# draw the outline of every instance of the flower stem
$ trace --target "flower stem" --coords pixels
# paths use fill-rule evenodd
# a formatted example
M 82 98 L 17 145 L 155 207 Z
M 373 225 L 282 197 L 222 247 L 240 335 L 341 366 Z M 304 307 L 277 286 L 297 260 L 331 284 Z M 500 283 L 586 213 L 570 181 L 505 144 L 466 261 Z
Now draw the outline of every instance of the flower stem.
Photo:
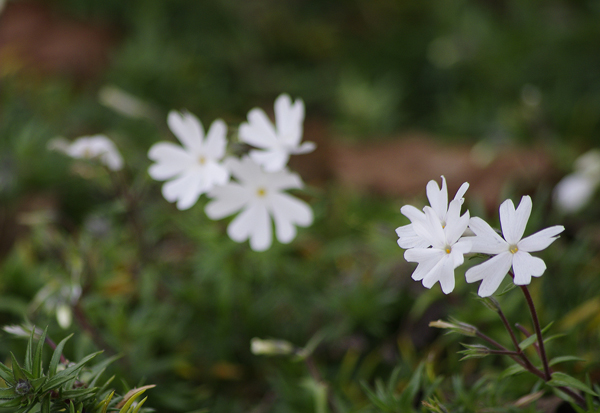
M 539 321 L 535 307 L 531 296 L 526 285 L 521 285 L 520 287 L 524 294 L 531 313 L 535 331 L 536 332 L 539 349 L 540 357 L 542 361 L 544 370 L 545 378 L 548 382 L 551 378 L 551 373 L 547 358 L 544 344 Z

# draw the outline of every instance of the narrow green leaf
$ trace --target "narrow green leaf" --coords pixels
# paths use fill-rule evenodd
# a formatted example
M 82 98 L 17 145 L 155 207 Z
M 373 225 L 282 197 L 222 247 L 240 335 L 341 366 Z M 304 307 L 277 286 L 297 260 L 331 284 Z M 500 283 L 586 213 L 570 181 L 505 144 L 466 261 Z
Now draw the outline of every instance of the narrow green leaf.
M 14 385 L 15 383 L 14 377 L 12 369 L 11 369 L 2 363 L 0 361 L 0 378 L 2 378 L 6 383 L 10 385 Z
M 535 343 L 537 339 L 537 335 L 535 334 L 532 335 L 524 340 L 519 344 L 520 349 L 523 350 L 524 350 L 530 346 L 534 343 Z
M 41 402 L 40 413 L 50 413 L 50 395 L 48 392 L 43 398 Z
M 551 321 L 549 324 L 544 327 L 541 331 L 542 335 L 548 331 L 554 323 L 554 321 Z
M 518 364 L 514 364 L 506 369 L 500 374 L 499 378 L 501 379 L 517 374 L 521 373 L 525 371 L 526 371 L 524 367 Z
M 401 394 L 399 398 L 399 405 L 404 411 L 408 411 L 412 408 L 414 400 L 420 388 L 421 381 L 424 368 L 424 364 L 422 362 L 415 371 L 412 376 L 408 384 Z M 390 385 L 396 385 L 396 381 L 395 383 L 390 382 Z M 393 389 L 391 389 L 390 393 L 392 393 Z
M 11 351 L 12 370 L 14 378 L 15 383 L 16 382 L 20 379 L 26 380 L 27 378 L 15 357 L 13 353 Z
M 513 282 L 511 282 L 499 293 L 494 295 L 500 296 L 504 295 L 513 289 L 517 287 L 516 286 Z
M 138 389 L 133 389 L 138 391 L 136 391 L 127 398 L 129 394 L 129 393 L 124 396 L 124 400 L 116 406 L 118 407 L 116 408 L 121 407 L 121 403 L 126 400 L 125 404 L 124 404 L 119 412 L 120 413 L 127 413 L 130 407 L 137 398 L 146 391 L 147 388 L 143 388 L 148 386 L 143 386 L 145 387 Z
M 148 397 L 147 395 L 144 399 L 142 399 L 134 409 L 132 413 L 138 413 L 143 405 L 146 401 Z
M 563 362 L 574 361 L 586 361 L 585 359 L 574 356 L 559 356 L 561 357 L 556 357 L 550 360 L 549 362 L 549 366 L 552 366 Z
M 110 403 L 114 395 L 114 391 L 112 391 L 109 395 L 109 396 L 104 399 L 101 403 L 104 403 L 103 407 L 102 405 L 102 409 L 101 413 L 107 413 L 107 410 Z
M 40 377 L 42 373 L 42 356 L 43 348 L 45 344 L 45 340 L 47 332 L 47 327 L 46 327 L 39 340 L 36 347 L 35 354 L 33 358 L 33 365 L 31 371 L 34 378 L 36 379 Z M 32 330 L 35 331 L 35 328 Z
M 6 400 L 8 399 L 12 399 L 16 397 L 18 397 L 20 396 L 16 394 L 13 388 L 0 388 L 0 399 Z
M 49 367 L 48 373 L 49 377 L 53 377 L 56 373 L 57 367 L 60 361 L 60 358 L 63 352 L 64 347 L 66 343 L 74 334 L 70 334 L 70 335 L 63 339 L 57 346 L 53 354 L 50 362 Z
M 583 391 L 597 397 L 597 394 L 590 388 L 587 385 L 571 376 L 561 372 L 554 372 L 552 375 L 552 379 L 545 384 L 555 387 L 569 387 L 577 389 Z
M 26 353 L 25 358 L 24 369 L 31 372 L 32 371 L 33 357 L 33 343 L 35 330 L 35 326 L 33 326 L 30 336 L 27 343 Z
M 566 335 L 567 334 L 560 333 L 548 337 L 544 339 L 544 343 L 550 342 L 551 341 L 557 338 L 560 338 Z
M 46 377 L 44 376 L 40 377 L 38 379 L 30 380 L 30 383 L 35 391 L 37 392 L 45 382 L 46 381 Z
M 89 355 L 84 358 L 78 363 L 63 370 L 59 372 L 51 378 L 47 380 L 46 384 L 43 386 L 42 391 L 47 391 L 56 388 L 66 382 L 75 378 L 79 372 L 80 369 L 88 362 L 96 356 L 102 352 L 97 352 Z

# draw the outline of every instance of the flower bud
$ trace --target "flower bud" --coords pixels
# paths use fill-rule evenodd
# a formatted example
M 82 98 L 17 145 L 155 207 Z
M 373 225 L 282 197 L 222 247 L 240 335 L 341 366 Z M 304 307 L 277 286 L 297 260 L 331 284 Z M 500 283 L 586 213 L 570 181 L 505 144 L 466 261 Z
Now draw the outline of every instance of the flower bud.
M 477 331 L 476 327 L 456 320 L 452 320 L 453 322 L 451 323 L 440 320 L 429 322 L 429 326 L 432 327 L 444 329 L 448 329 L 452 332 L 455 332 L 463 335 L 470 336 L 476 336 Z

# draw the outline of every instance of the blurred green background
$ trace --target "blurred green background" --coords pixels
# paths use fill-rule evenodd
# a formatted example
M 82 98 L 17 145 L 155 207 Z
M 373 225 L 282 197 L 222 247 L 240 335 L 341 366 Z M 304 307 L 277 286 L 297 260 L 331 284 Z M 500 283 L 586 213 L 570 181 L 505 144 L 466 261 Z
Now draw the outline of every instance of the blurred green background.
M 393 229 L 408 222 L 399 212 L 400 206 L 413 200 L 348 190 L 333 179 L 315 179 L 303 196 L 311 203 L 317 220 L 290 245 L 277 244 L 263 254 L 227 239 L 224 222 L 213 223 L 203 213 L 203 202 L 182 213 L 160 197 L 160 184 L 148 178 L 146 152 L 152 143 L 172 138 L 164 121 L 169 110 L 187 108 L 207 125 L 218 116 L 237 126 L 253 106 L 271 110 L 274 99 L 283 91 L 306 102 L 307 123 L 318 123 L 326 131 L 323 139 L 366 144 L 388 142 L 415 130 L 425 133 L 444 145 L 471 145 L 479 141 L 547 148 L 555 174 L 534 188 L 534 214 L 527 233 L 561 222 L 568 226 L 565 235 L 542 256 L 550 270 L 532 285 L 545 324 L 556 319 L 555 332 L 570 334 L 548 346 L 555 355 L 578 354 L 589 362 L 567 365 L 565 371 L 598 381 L 600 288 L 597 228 L 600 209 L 593 204 L 577 216 L 561 217 L 550 203 L 551 183 L 568 170 L 578 154 L 597 145 L 600 138 L 600 1 L 482 0 L 478 1 L 310 0 L 157 0 L 105 1 L 59 0 L 42 2 L 7 1 L 0 20 L 0 323 L 22 322 L 24 315 L 38 325 L 49 324 L 56 341 L 71 331 L 78 332 L 69 349 L 72 358 L 99 347 L 125 355 L 113 368 L 130 384 L 157 383 L 148 403 L 161 412 L 314 412 L 316 390 L 306 381 L 307 367 L 284 358 L 256 357 L 249 352 L 251 337 L 281 338 L 303 347 L 316 333 L 325 335 L 315 354 L 318 367 L 334 393 L 340 411 L 379 411 L 359 384 L 387 378 L 396 366 L 401 370 L 391 389 L 402 390 L 420 361 L 427 361 L 429 380 L 445 376 L 436 396 L 457 412 L 489 408 L 514 412 L 512 402 L 527 393 L 537 380 L 522 375 L 500 380 L 496 375 L 477 383 L 483 373 L 497 373 L 510 364 L 498 358 L 458 363 L 456 352 L 465 338 L 441 335 L 426 326 L 429 321 L 451 315 L 503 337 L 501 322 L 470 296 L 476 288 L 458 280 L 456 293 L 444 297 L 436 286 L 431 292 L 409 279 L 413 267 L 403 261 Z M 71 161 L 46 150 L 47 141 L 55 136 L 75 137 L 103 132 L 114 140 L 128 163 L 122 177 L 134 200 L 124 201 L 107 175 L 95 169 L 74 169 Z M 76 277 L 83 283 L 83 294 L 68 332 L 57 327 L 53 309 L 28 304 L 40 289 L 53 281 L 68 286 Z M 127 117 L 100 103 L 99 94 L 107 86 L 114 86 L 144 101 L 143 117 Z M 522 298 L 515 291 L 500 298 L 510 318 L 527 325 Z M 475 200 L 470 206 L 472 215 L 496 217 Z M 3 335 L 0 351 L 5 358 L 15 341 Z M 518 199 L 518 185 L 506 186 L 503 194 Z M 76 312 L 84 313 L 93 328 L 85 328 Z M 527 411 L 556 411 L 532 404 Z M 415 205 L 424 204 L 424 186 Z

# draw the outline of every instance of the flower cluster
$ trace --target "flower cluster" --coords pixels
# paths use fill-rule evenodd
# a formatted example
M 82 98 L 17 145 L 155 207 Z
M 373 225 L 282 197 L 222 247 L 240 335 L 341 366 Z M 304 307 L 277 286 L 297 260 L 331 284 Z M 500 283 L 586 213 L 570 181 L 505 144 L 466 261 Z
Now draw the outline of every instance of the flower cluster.
M 272 244 L 272 220 L 275 225 L 275 235 L 280 242 L 289 243 L 296 235 L 296 226 L 308 227 L 313 221 L 312 209 L 306 203 L 284 192 L 289 189 L 301 189 L 304 184 L 298 175 L 289 171 L 286 166 L 291 154 L 307 153 L 315 149 L 313 142 L 300 143 L 303 134 L 304 104 L 299 98 L 294 103 L 288 95 L 283 94 L 275 101 L 275 125 L 273 125 L 264 111 L 256 108 L 249 112 L 248 121 L 239 126 L 239 140 L 257 148 L 252 150 L 240 159 L 226 156 L 227 138 L 227 125 L 221 120 L 214 121 L 205 135 L 201 122 L 193 114 L 172 112 L 168 115 L 168 125 L 183 146 L 168 142 L 159 142 L 150 148 L 148 155 L 155 163 L 149 169 L 150 176 L 156 180 L 167 181 L 163 186 L 163 196 L 170 202 L 177 202 L 177 208 L 181 210 L 187 209 L 194 205 L 203 193 L 212 199 L 205 207 L 206 214 L 212 219 L 221 219 L 239 212 L 238 216 L 229 224 L 227 232 L 235 242 L 250 241 L 251 248 L 257 251 L 267 250 Z
M 431 206 L 424 206 L 422 211 L 410 205 L 403 206 L 400 211 L 412 222 L 397 229 L 398 245 L 406 250 L 404 255 L 406 260 L 418 264 L 412 275 L 413 280 L 421 281 L 426 288 L 431 288 L 435 283 L 439 282 L 443 292 L 447 294 L 454 290 L 455 283 L 454 270 L 464 262 L 464 255 L 470 253 L 479 253 L 491 256 L 488 260 L 467 270 L 465 276 L 468 283 L 482 281 L 478 293 L 482 298 L 492 295 L 498 288 L 509 271 L 516 285 L 528 285 L 531 281 L 531 277 L 540 277 L 546 269 L 544 261 L 530 254 L 544 249 L 552 243 L 565 228 L 559 225 L 547 228 L 527 237 L 522 238 L 532 209 L 532 202 L 530 196 L 524 196 L 516 210 L 512 201 L 508 200 L 501 203 L 499 212 L 503 238 L 483 219 L 470 216 L 468 211 L 461 215 L 461 210 L 468 184 L 464 183 L 459 189 L 453 200 L 448 203 L 448 193 L 445 179 L 442 175 L 442 184 L 441 189 L 435 181 L 430 181 L 427 185 L 427 196 Z
M 285 192 L 289 189 L 302 189 L 304 184 L 300 177 L 286 168 L 290 155 L 309 153 L 317 146 L 312 142 L 301 143 L 303 133 L 304 103 L 298 98 L 294 103 L 288 95 L 283 94 L 274 101 L 275 124 L 271 123 L 263 109 L 255 108 L 248 113 L 247 121 L 239 126 L 239 140 L 256 148 L 239 159 L 231 156 L 227 157 L 227 125 L 220 119 L 214 120 L 206 134 L 200 119 L 188 112 L 170 112 L 167 119 L 168 126 L 179 141 L 180 145 L 170 142 L 158 142 L 149 149 L 148 156 L 154 162 L 147 171 L 154 180 L 166 181 L 162 188 L 163 197 L 170 202 L 176 202 L 177 209 L 186 210 L 196 204 L 201 195 L 205 194 L 212 200 L 206 205 L 205 212 L 212 219 L 220 219 L 241 212 L 229 225 L 227 232 L 234 241 L 241 242 L 249 239 L 251 248 L 257 251 L 267 250 L 272 244 L 274 221 L 276 238 L 283 243 L 290 243 L 296 237 L 296 226 L 306 227 L 312 224 L 313 214 L 309 205 Z M 62 138 L 52 139 L 47 147 L 79 159 L 95 159 L 114 171 L 122 169 L 123 159 L 113 142 L 104 135 L 78 138 L 72 144 Z

